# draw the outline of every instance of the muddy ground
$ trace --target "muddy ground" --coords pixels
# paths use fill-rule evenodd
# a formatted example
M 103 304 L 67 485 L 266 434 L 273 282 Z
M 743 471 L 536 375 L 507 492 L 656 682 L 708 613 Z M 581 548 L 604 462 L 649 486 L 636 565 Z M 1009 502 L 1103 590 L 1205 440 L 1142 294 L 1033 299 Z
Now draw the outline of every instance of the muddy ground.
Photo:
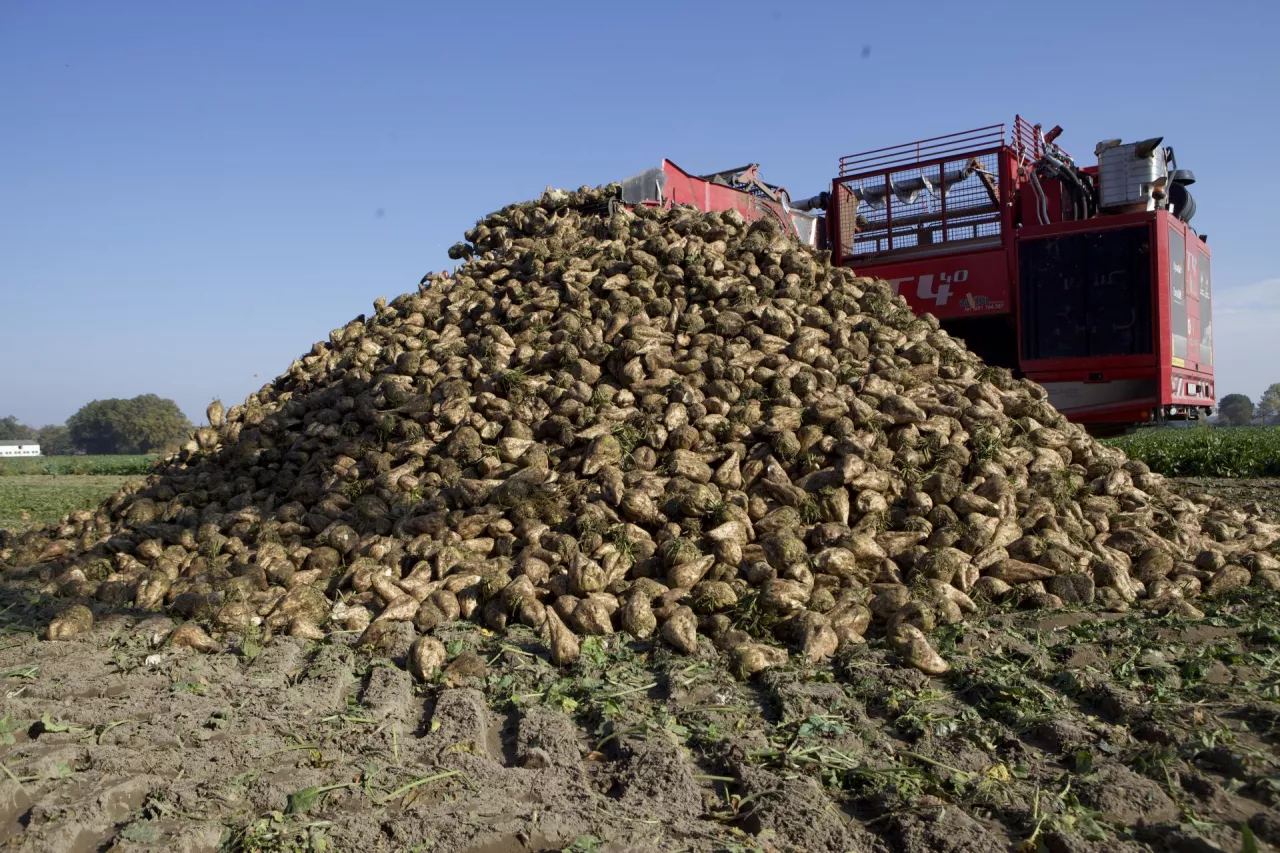
M 1205 493 L 1224 498 L 1240 506 L 1274 520 L 1280 517 L 1280 478 L 1232 479 L 1208 478 L 1180 478 L 1171 481 L 1176 489 L 1184 494 Z
M 873 641 L 817 668 L 797 663 L 742 683 L 729 676 L 709 644 L 693 659 L 644 644 L 588 640 L 575 667 L 562 673 L 545 661 L 529 633 L 498 636 L 461 622 L 443 632 L 452 662 L 435 684 L 419 684 L 400 666 L 413 629 L 378 650 L 356 649 L 353 633 L 323 641 L 235 639 L 220 655 L 170 649 L 157 642 L 173 623 L 154 614 L 100 611 L 92 634 L 69 642 L 38 640 L 50 607 L 22 589 L 0 591 L 0 849 L 18 851 L 461 851 L 468 853 L 535 851 L 832 851 L 928 853 L 1269 850 L 1280 837 L 1280 593 L 1248 590 L 1200 605 L 1203 621 L 1074 610 L 1050 614 L 991 608 L 981 618 L 933 633 L 952 670 L 937 679 L 899 668 L 883 643 Z M 1280 484 L 1264 482 L 1236 498 L 1280 515 Z M 1199 480 L 1183 486 L 1193 492 L 1242 486 Z

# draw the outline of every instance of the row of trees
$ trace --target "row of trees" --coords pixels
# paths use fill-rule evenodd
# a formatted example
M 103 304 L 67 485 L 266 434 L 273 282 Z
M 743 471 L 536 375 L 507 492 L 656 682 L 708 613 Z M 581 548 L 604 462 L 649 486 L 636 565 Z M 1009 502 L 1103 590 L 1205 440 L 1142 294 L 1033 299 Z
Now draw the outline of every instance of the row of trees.
M 1256 406 L 1246 394 L 1229 394 L 1222 398 L 1218 407 L 1218 413 L 1221 421 L 1231 426 L 1260 425 L 1280 425 L 1280 383 L 1274 383 L 1263 392 Z
M 63 425 L 51 425 L 35 428 L 22 424 L 12 415 L 0 419 L 0 440 L 34 440 L 40 444 L 42 453 L 46 455 L 63 455 L 78 452 L 93 454 L 145 454 L 159 451 L 167 445 L 183 440 L 192 430 L 192 425 L 174 401 L 150 393 L 129 399 L 95 400 L 81 408 Z

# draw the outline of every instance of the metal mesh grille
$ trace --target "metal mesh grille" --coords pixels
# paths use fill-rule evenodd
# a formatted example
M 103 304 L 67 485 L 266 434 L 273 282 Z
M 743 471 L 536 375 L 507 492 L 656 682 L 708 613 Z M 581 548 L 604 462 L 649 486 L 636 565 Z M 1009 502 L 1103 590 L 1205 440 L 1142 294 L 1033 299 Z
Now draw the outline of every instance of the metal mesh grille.
M 847 254 L 855 258 L 894 253 L 915 255 L 1000 244 L 1001 226 L 999 155 L 995 150 L 974 155 L 970 154 L 923 166 L 916 165 L 842 179 L 838 196 L 841 245 Z

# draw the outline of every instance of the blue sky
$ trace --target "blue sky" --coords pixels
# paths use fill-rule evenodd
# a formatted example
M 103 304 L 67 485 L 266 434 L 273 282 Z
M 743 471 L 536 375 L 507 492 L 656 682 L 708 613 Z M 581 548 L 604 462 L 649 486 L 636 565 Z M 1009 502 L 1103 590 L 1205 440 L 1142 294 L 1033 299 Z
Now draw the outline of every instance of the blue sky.
M 1219 307 L 1216 323 L 1219 393 L 1258 393 L 1280 377 L 1273 340 L 1280 325 L 1280 262 L 1272 152 L 1280 128 L 1280 60 L 1269 41 L 1280 24 L 1280 4 L 1261 2 L 1071 3 L 832 2 L 462 3 L 405 2 L 181 3 L 11 0 L 0 9 L 0 410 L 33 425 L 61 422 L 90 399 L 155 393 L 174 398 L 196 423 L 214 396 L 232 405 L 285 371 L 290 361 L 383 296 L 410 291 L 426 271 L 451 266 L 445 252 L 476 219 L 508 202 L 534 197 L 547 185 L 575 187 L 621 179 L 668 158 L 696 173 L 759 161 L 764 177 L 804 196 L 827 187 L 840 155 L 1025 116 L 1066 130 L 1059 143 L 1087 163 L 1099 139 L 1163 136 L 1197 177 L 1198 227 L 1210 236 Z

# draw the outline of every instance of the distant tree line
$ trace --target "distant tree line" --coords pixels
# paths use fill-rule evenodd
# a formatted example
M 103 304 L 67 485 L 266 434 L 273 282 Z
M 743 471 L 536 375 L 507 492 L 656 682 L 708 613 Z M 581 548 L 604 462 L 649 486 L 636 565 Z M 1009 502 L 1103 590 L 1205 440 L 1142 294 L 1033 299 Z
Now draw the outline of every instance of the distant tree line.
M 44 455 L 60 455 L 74 452 L 74 448 L 70 441 L 68 428 L 64 425 L 50 425 L 38 428 L 33 428 L 18 422 L 15 416 L 0 417 L 0 440 L 30 440 L 38 443 Z
M 12 415 L 0 419 L 0 440 L 32 440 L 39 443 L 43 455 L 63 455 L 81 452 L 91 454 L 143 454 L 159 452 L 167 446 L 185 439 L 194 427 L 174 401 L 150 393 L 129 399 L 116 398 L 92 401 L 81 408 L 62 425 L 51 425 L 35 428 L 22 424 Z
M 1265 390 L 1256 405 L 1246 394 L 1230 394 L 1223 397 L 1218 406 L 1218 414 L 1221 423 L 1230 426 L 1263 425 L 1280 425 L 1280 383 L 1274 383 Z

